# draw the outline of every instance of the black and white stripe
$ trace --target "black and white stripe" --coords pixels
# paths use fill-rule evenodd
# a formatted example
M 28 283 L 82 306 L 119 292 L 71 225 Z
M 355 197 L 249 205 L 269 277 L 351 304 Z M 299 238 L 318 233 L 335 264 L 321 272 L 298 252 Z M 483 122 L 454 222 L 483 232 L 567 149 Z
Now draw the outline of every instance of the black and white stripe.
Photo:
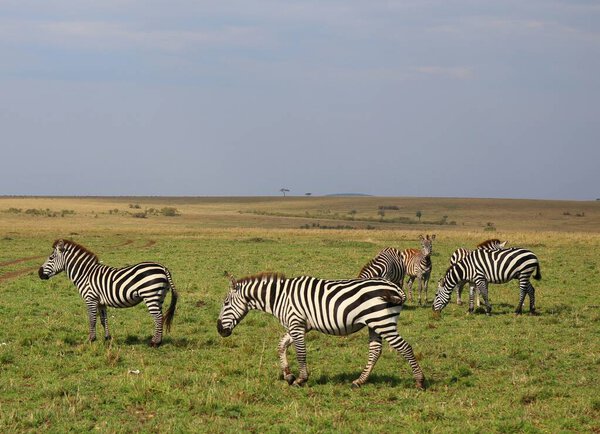
M 164 324 L 168 332 L 175 313 L 178 296 L 169 270 L 160 264 L 152 262 L 145 262 L 122 268 L 114 268 L 101 264 L 96 255 L 77 243 L 67 240 L 57 240 L 53 246 L 53 252 L 41 267 L 38 272 L 40 278 L 46 280 L 60 272 L 65 271 L 70 280 L 74 283 L 87 306 L 89 322 L 89 341 L 96 340 L 96 324 L 98 309 L 100 313 L 100 318 L 105 334 L 105 339 L 110 339 L 106 307 L 126 308 L 134 306 L 144 301 L 155 322 L 155 329 L 150 345 L 157 346 L 161 345 Z M 169 288 L 172 292 L 172 301 L 164 317 L 162 311 L 163 303 Z
M 489 239 L 477 245 L 476 249 L 493 250 L 497 250 L 505 248 L 507 241 L 502 242 L 498 239 Z M 474 250 L 463 248 L 458 248 L 452 253 L 450 260 L 450 265 L 455 264 L 464 258 Z M 462 301 L 461 297 L 463 288 L 466 282 L 461 282 L 456 289 L 457 304 L 462 306 Z M 470 297 L 473 297 L 472 293 L 474 293 L 475 289 L 474 284 L 470 281 Z M 480 305 L 479 293 L 477 293 L 477 307 L 481 306 Z
M 407 285 L 408 283 L 409 300 L 413 301 L 412 292 L 412 286 L 415 279 L 419 280 L 419 305 L 421 305 L 421 295 L 424 286 L 425 294 L 425 303 L 427 303 L 427 294 L 428 284 L 432 268 L 432 264 L 430 256 L 432 252 L 432 244 L 435 239 L 436 235 L 428 236 L 424 237 L 420 234 L 419 238 L 421 241 L 422 249 L 404 249 L 401 254 L 407 277 L 408 275 Z
M 516 310 L 517 314 L 521 314 L 525 296 L 529 295 L 531 313 L 535 313 L 535 289 L 530 282 L 530 277 L 535 272 L 534 279 L 538 280 L 541 278 L 539 262 L 535 254 L 529 250 L 518 248 L 510 248 L 498 250 L 475 250 L 455 264 L 450 266 L 445 275 L 440 281 L 433 305 L 433 310 L 439 312 L 450 302 L 451 293 L 455 286 L 466 281 L 473 282 L 484 299 L 487 314 L 491 313 L 491 306 L 488 299 L 488 283 L 505 283 L 513 279 L 519 279 L 520 299 Z M 470 296 L 469 312 L 473 312 L 473 298 Z
M 284 378 L 290 384 L 301 385 L 309 379 L 306 358 L 305 333 L 313 329 L 328 334 L 341 336 L 351 334 L 367 326 L 369 330 L 369 352 L 368 363 L 353 386 L 358 387 L 366 382 L 381 353 L 383 338 L 407 360 L 411 367 L 418 388 L 424 388 L 424 376 L 409 344 L 398 334 L 397 323 L 401 308 L 406 298 L 404 292 L 396 285 L 383 279 L 326 280 L 306 276 L 289 279 L 277 274 L 262 274 L 237 281 L 232 277 L 230 289 L 224 301 L 217 323 L 217 330 L 224 337 L 230 336 L 234 328 L 252 308 L 273 314 L 288 331 L 279 342 L 278 351 Z M 298 379 L 291 373 L 286 355 L 287 349 L 293 342 L 300 370 Z
M 389 247 L 384 249 L 383 249 L 368 263 L 363 267 L 359 274 L 358 278 L 364 279 L 371 278 L 382 278 L 397 284 L 401 289 L 403 286 L 403 281 L 405 274 L 405 268 L 400 251 L 394 248 Z

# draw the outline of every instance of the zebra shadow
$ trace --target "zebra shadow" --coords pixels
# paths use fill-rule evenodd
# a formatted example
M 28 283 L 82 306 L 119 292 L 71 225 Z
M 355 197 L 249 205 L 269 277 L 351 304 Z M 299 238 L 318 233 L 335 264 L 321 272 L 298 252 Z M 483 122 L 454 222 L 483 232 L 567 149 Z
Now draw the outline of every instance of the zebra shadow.
M 185 337 L 178 338 L 168 337 L 163 337 L 162 341 L 161 346 L 173 346 L 179 348 L 186 348 L 192 346 L 193 342 L 189 339 Z M 130 345 L 149 346 L 152 337 L 141 337 L 133 335 L 128 335 L 123 342 L 124 345 Z
M 392 387 L 410 388 L 414 388 L 415 384 L 415 380 L 409 373 L 406 377 L 393 375 L 379 374 L 374 374 L 370 375 L 366 383 L 363 387 L 368 387 L 369 384 L 378 385 L 384 385 Z M 360 374 L 360 372 L 356 372 L 352 373 L 341 373 L 333 375 L 322 374 L 322 375 L 315 379 L 315 383 L 321 385 L 331 384 L 351 386 L 352 381 L 356 380 Z M 428 388 L 437 382 L 426 378 L 426 387 Z

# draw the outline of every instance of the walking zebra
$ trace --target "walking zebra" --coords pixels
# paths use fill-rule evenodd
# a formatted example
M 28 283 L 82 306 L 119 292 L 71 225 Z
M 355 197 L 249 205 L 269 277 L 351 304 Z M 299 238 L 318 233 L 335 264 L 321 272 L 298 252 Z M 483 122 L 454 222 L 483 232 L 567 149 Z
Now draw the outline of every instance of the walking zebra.
M 427 235 L 424 238 L 423 235 L 418 236 L 421 241 L 422 249 L 404 249 L 401 254 L 403 263 L 408 277 L 407 281 L 409 293 L 409 299 L 412 303 L 412 286 L 415 279 L 419 279 L 419 305 L 421 305 L 421 295 L 424 285 L 425 291 L 425 303 L 427 303 L 427 289 L 432 267 L 430 256 L 432 252 L 432 244 L 436 236 L 435 234 L 431 236 Z
M 308 379 L 305 339 L 306 332 L 316 330 L 327 334 L 343 336 L 356 332 L 365 326 L 369 328 L 369 351 L 368 362 L 357 380 L 353 380 L 353 387 L 359 387 L 366 382 L 381 353 L 383 338 L 407 360 L 412 369 L 417 388 L 424 389 L 424 376 L 409 344 L 397 332 L 397 321 L 406 296 L 398 286 L 384 279 L 325 280 L 306 276 L 289 279 L 277 274 L 263 274 L 244 278 L 238 281 L 231 277 L 230 289 L 224 301 L 217 323 L 217 330 L 222 337 L 230 336 L 235 327 L 251 309 L 260 310 L 274 315 L 287 330 L 277 347 L 284 379 L 291 385 L 303 385 Z M 291 373 L 287 358 L 287 348 L 293 343 L 295 348 L 300 372 L 298 379 Z
M 478 244 L 476 249 L 492 250 L 496 250 L 503 249 L 506 245 L 508 241 L 501 242 L 499 239 L 489 239 Z M 465 248 L 457 248 L 451 256 L 450 261 L 450 265 L 452 265 L 465 258 L 465 257 L 473 251 Z M 461 297 L 463 288 L 466 282 L 461 282 L 457 287 L 456 291 L 457 303 L 458 305 L 462 305 Z M 474 297 L 471 293 L 475 291 L 474 284 L 473 286 L 472 281 L 470 285 L 470 297 Z M 481 306 L 480 305 L 479 295 L 477 292 L 477 307 Z
M 513 279 L 519 279 L 520 299 L 515 313 L 521 314 L 525 296 L 529 294 L 530 308 L 530 313 L 535 314 L 535 289 L 529 279 L 535 270 L 536 274 L 532 277 L 537 280 L 541 279 L 540 267 L 538 259 L 534 253 L 528 250 L 519 248 L 509 248 L 500 250 L 476 250 L 472 252 L 463 259 L 450 266 L 445 275 L 441 280 L 433 304 L 433 310 L 438 313 L 449 303 L 453 288 L 461 282 L 468 281 L 473 282 L 483 297 L 486 308 L 486 312 L 489 316 L 492 309 L 488 299 L 488 283 L 505 283 Z M 473 298 L 470 296 L 469 313 L 473 313 Z
M 394 248 L 388 247 L 380 251 L 377 256 L 364 266 L 360 272 L 358 278 L 362 279 L 378 277 L 383 278 L 396 284 L 401 288 L 403 288 L 403 281 L 405 274 L 405 268 L 400 251 Z
M 96 322 L 98 309 L 100 313 L 100 320 L 104 329 L 105 339 L 111 339 L 108 326 L 106 307 L 126 308 L 134 306 L 144 300 L 155 323 L 154 334 L 150 342 L 151 346 L 158 347 L 162 342 L 163 324 L 168 332 L 175 313 L 178 296 L 169 270 L 156 262 L 145 262 L 122 268 L 114 268 L 101 264 L 96 255 L 77 243 L 69 240 L 56 240 L 53 245 L 53 252 L 38 271 L 40 279 L 46 280 L 64 270 L 70 280 L 74 283 L 87 306 L 89 322 L 89 341 L 96 341 Z M 169 289 L 173 292 L 171 303 L 164 317 L 162 311 L 163 302 Z

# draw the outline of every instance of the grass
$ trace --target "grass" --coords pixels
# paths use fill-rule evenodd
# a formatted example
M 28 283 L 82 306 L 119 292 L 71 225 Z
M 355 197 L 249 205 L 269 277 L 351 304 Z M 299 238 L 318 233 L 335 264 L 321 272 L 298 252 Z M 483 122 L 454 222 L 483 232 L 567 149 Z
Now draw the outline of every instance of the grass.
M 124 431 L 309 432 L 600 432 L 600 309 L 599 206 L 592 202 L 567 202 L 378 198 L 0 198 L 0 429 L 4 432 Z M 272 316 L 252 311 L 227 339 L 218 336 L 215 323 L 227 285 L 225 269 L 238 277 L 262 271 L 278 271 L 290 276 L 305 274 L 333 278 L 352 277 L 381 247 L 418 247 L 418 234 L 436 232 L 429 300 L 454 248 L 461 246 L 471 247 L 491 235 L 533 250 L 541 260 L 543 280 L 535 282 L 539 317 L 513 315 L 518 296 L 517 283 L 490 286 L 493 315 L 466 315 L 466 306 L 449 305 L 438 320 L 432 318 L 430 308 L 408 304 L 398 320 L 400 333 L 413 347 L 427 378 L 428 390 L 416 391 L 408 364 L 393 353 L 387 344 L 369 382 L 360 390 L 352 390 L 349 383 L 358 376 L 367 359 L 367 331 L 341 338 L 309 333 L 307 341 L 310 380 L 305 388 L 290 388 L 280 377 L 275 347 L 284 330 Z M 113 341 L 86 343 L 87 319 L 83 302 L 64 274 L 42 282 L 35 273 L 57 237 L 72 238 L 93 250 L 105 264 L 120 266 L 146 260 L 157 260 L 170 268 L 181 296 L 172 331 L 158 350 L 147 347 L 153 321 L 144 307 L 108 310 Z M 376 218 L 379 205 L 398 206 L 400 210 L 386 210 L 386 218 L 422 211 L 424 221 L 447 215 L 458 224 L 441 226 L 370 222 L 374 229 L 338 230 L 299 229 L 325 210 L 340 214 L 356 209 L 354 227 L 360 218 Z M 74 210 L 61 218 L 3 211 L 9 209 Z M 127 213 L 174 206 L 180 216 L 151 215 L 139 220 Z M 299 215 L 308 213 L 312 218 L 253 214 L 253 210 Z M 320 219 L 325 226 L 346 225 L 347 220 Z M 488 220 L 498 228 L 493 234 L 483 231 Z M 297 371 L 292 349 L 292 370 Z M 128 209 L 132 202 L 141 208 Z

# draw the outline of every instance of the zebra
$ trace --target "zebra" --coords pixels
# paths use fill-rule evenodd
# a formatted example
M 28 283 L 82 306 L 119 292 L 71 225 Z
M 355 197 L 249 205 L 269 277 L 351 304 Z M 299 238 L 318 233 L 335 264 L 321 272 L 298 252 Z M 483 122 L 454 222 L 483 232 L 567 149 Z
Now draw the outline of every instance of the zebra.
M 539 260 L 533 252 L 520 248 L 510 248 L 500 250 L 485 250 L 481 249 L 475 250 L 463 259 L 450 266 L 441 280 L 433 304 L 433 309 L 437 316 L 448 303 L 453 289 L 457 284 L 466 281 L 473 282 L 483 297 L 486 308 L 486 314 L 491 315 L 491 305 L 488 299 L 488 283 L 505 283 L 513 279 L 519 279 L 520 297 L 515 314 L 521 314 L 525 296 L 529 294 L 530 308 L 530 314 L 535 314 L 535 289 L 531 283 L 530 278 L 535 270 L 534 279 L 541 280 Z M 473 313 L 473 298 L 470 296 L 469 313 Z
M 424 285 L 425 293 L 425 303 L 427 303 L 427 289 L 432 267 L 430 256 L 432 252 L 432 244 L 436 237 L 435 233 L 434 235 L 424 237 L 420 234 L 419 238 L 421 241 L 422 249 L 404 249 L 401 254 L 406 274 L 409 277 L 407 281 L 409 293 L 409 299 L 412 303 L 412 289 L 413 281 L 417 278 L 419 281 L 419 305 L 421 305 L 421 295 Z
M 477 245 L 476 249 L 495 250 L 504 249 L 508 241 L 501 242 L 499 239 L 489 239 L 482 242 Z M 452 265 L 465 258 L 465 257 L 473 251 L 465 248 L 457 248 L 453 253 L 450 258 L 450 265 Z M 466 282 L 461 282 L 456 289 L 456 296 L 458 305 L 462 305 L 461 297 L 463 288 Z M 474 285 L 470 284 L 470 297 L 472 296 L 471 293 L 475 290 Z M 480 305 L 479 294 L 477 294 L 477 307 L 481 306 Z
M 155 325 L 154 334 L 149 344 L 153 347 L 157 347 L 162 343 L 163 325 L 169 332 L 175 312 L 178 296 L 169 270 L 160 264 L 152 262 L 144 262 L 122 268 L 114 268 L 101 264 L 96 255 L 75 241 L 58 239 L 54 242 L 52 253 L 37 272 L 41 280 L 46 280 L 63 271 L 75 285 L 87 306 L 89 325 L 89 342 L 96 341 L 96 323 L 98 309 L 100 313 L 100 320 L 104 330 L 105 340 L 112 339 L 109 331 L 106 307 L 122 308 L 135 306 L 143 300 L 146 304 L 149 312 L 154 319 Z M 163 317 L 162 306 L 169 288 L 172 292 L 171 304 Z
M 403 288 L 403 282 L 405 274 L 405 268 L 400 251 L 391 247 L 389 247 L 382 250 L 368 263 L 361 269 L 358 278 L 362 279 L 378 277 L 383 278 L 396 284 L 401 288 Z
M 307 381 L 309 376 L 306 360 L 305 334 L 309 331 L 316 330 L 326 334 L 342 336 L 349 335 L 367 326 L 369 330 L 369 348 L 368 363 L 358 378 L 352 382 L 352 387 L 360 387 L 366 382 L 381 353 L 383 338 L 409 362 L 418 388 L 423 390 L 425 378 L 411 347 L 397 332 L 397 320 L 406 297 L 402 289 L 387 280 L 381 279 L 326 280 L 308 276 L 290 278 L 274 273 L 264 273 L 237 280 L 230 275 L 230 286 L 217 321 L 217 330 L 222 337 L 229 337 L 236 326 L 250 310 L 260 310 L 274 315 L 287 330 L 279 342 L 278 351 L 283 377 L 290 385 L 301 386 Z M 300 371 L 298 379 L 291 373 L 287 358 L 287 349 L 293 342 Z

